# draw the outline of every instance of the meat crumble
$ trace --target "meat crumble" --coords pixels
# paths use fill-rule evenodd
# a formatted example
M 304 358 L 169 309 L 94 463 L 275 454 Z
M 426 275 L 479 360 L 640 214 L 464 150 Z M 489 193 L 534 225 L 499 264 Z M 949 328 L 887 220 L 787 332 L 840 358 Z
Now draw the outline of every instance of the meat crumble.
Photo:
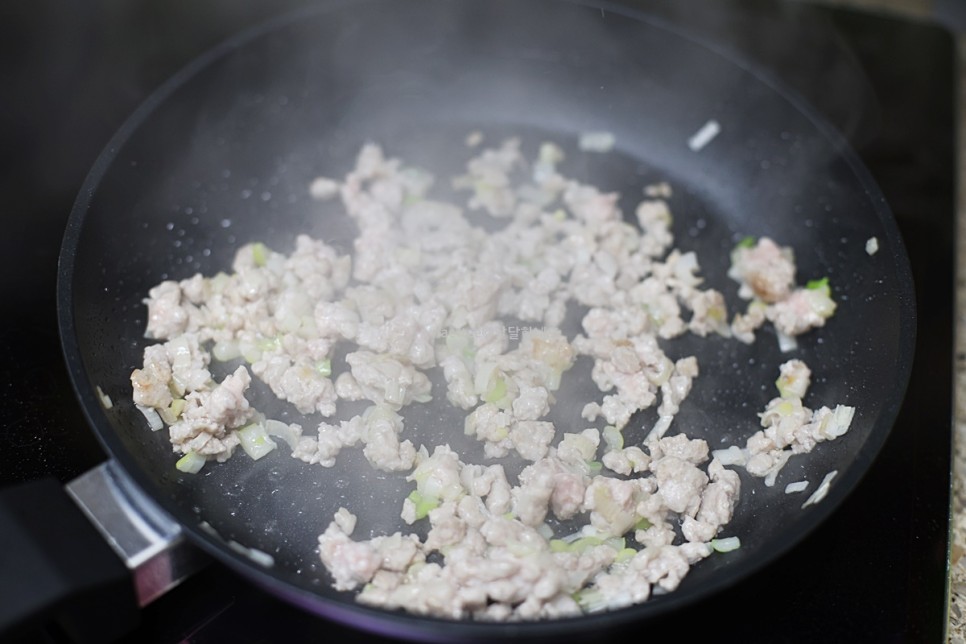
M 788 459 L 847 432 L 854 410 L 844 405 L 812 411 L 803 405 L 811 373 L 803 361 L 792 359 L 780 366 L 779 394 L 760 414 L 761 428 L 744 445 L 711 452 L 707 443 L 671 429 L 701 369 L 695 356 L 668 357 L 662 342 L 686 333 L 749 342 L 767 321 L 787 340 L 824 324 L 836 309 L 826 280 L 797 287 L 792 251 L 765 237 L 741 243 L 733 252 L 731 273 L 749 307 L 729 322 L 723 293 L 703 286 L 697 255 L 672 248 L 670 185 L 645 189 L 630 224 L 620 211 L 618 195 L 561 175 L 562 148 L 546 142 L 531 163 L 515 138 L 479 150 L 450 187 L 467 196 L 465 206 L 432 198 L 433 177 L 367 143 L 344 179 L 317 178 L 308 189 L 316 200 L 339 200 L 359 230 L 350 254 L 302 234 L 288 256 L 255 242 L 238 248 L 230 273 L 163 282 L 149 291 L 147 337 L 143 366 L 131 374 L 135 404 L 165 420 L 174 452 L 190 457 L 186 472 L 230 457 L 238 446 L 258 459 L 286 441 L 294 458 L 324 467 L 335 467 L 342 449 L 360 449 L 372 468 L 405 476 L 414 489 L 398 506 L 403 525 L 426 525 L 425 538 L 401 531 L 368 539 L 353 539 L 356 520 L 351 508 L 340 508 L 319 539 L 318 551 L 336 589 L 356 592 L 359 603 L 457 619 L 516 620 L 551 618 L 622 607 L 677 588 L 691 566 L 715 551 L 716 539 L 731 520 L 742 489 L 736 466 L 770 483 Z M 445 404 L 466 412 L 462 431 L 480 442 L 486 459 L 516 456 L 525 464 L 518 475 L 509 475 L 501 464 L 468 462 L 448 445 L 416 445 L 401 414 L 408 405 L 431 401 L 433 377 L 445 384 Z M 599 397 L 581 402 L 583 416 L 566 432 L 549 419 L 564 376 L 578 358 L 588 360 Z M 322 418 L 314 432 L 264 417 L 245 398 L 253 376 L 305 416 Z M 639 444 L 625 444 L 624 430 L 637 413 L 652 407 L 659 418 Z M 570 305 L 583 312 L 579 331 L 569 337 L 560 329 Z M 218 383 L 209 365 L 239 359 L 245 363 Z M 341 404 L 365 400 L 365 410 L 349 419 L 334 419 Z M 333 373 L 332 361 L 337 347 L 349 347 L 342 373 Z M 580 528 L 564 535 L 553 532 L 562 521 L 578 521 Z M 494 229 L 474 224 L 473 216 L 499 220 Z

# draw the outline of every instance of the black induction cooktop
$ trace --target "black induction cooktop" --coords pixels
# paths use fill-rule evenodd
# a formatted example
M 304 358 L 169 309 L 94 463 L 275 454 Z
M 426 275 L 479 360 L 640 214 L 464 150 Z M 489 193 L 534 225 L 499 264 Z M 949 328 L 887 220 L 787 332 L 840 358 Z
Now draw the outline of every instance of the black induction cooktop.
M 636 2 L 777 78 L 815 105 L 852 143 L 877 180 L 897 218 L 911 258 L 917 292 L 918 340 L 911 382 L 898 421 L 881 454 L 859 487 L 825 524 L 780 560 L 721 594 L 660 620 L 599 637 L 682 638 L 686 641 L 761 642 L 938 642 L 944 629 L 952 399 L 954 254 L 955 226 L 954 197 L 954 40 L 945 30 L 933 25 L 792 2 Z M 39 0 L 0 8 L 0 203 L 3 313 L 0 318 L 0 455 L 0 485 L 51 475 L 65 482 L 105 459 L 72 394 L 58 344 L 54 299 L 57 255 L 64 224 L 84 176 L 110 135 L 149 92 L 192 58 L 228 35 L 305 2 L 235 3 L 225 0 L 190 3 Z M 266 642 L 367 641 L 372 639 L 304 613 L 261 592 L 218 564 L 214 564 L 144 610 L 131 642 Z M 34 635 L 36 642 L 64 642 L 64 634 L 52 627 Z

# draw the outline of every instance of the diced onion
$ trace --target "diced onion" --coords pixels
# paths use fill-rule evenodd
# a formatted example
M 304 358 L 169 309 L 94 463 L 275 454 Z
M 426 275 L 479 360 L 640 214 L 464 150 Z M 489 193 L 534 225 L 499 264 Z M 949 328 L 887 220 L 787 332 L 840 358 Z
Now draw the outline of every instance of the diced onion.
M 649 197 L 670 198 L 674 195 L 671 186 L 666 182 L 660 182 L 658 183 L 645 186 L 643 190 L 644 195 Z
M 208 280 L 209 287 L 213 293 L 220 294 L 231 284 L 231 279 L 225 272 L 218 272 L 217 274 Z
M 158 410 L 158 412 L 164 422 L 170 425 L 176 423 L 185 407 L 185 400 L 182 398 L 174 398 L 168 407 Z
M 586 132 L 581 134 L 578 141 L 578 148 L 584 151 L 602 153 L 610 151 L 614 146 L 616 142 L 616 137 L 611 132 L 603 131 Z
M 836 309 L 836 303 L 831 299 L 828 285 L 823 288 L 817 289 L 808 289 L 806 292 L 810 308 L 818 315 L 823 318 L 828 318 L 832 316 Z
M 714 450 L 712 453 L 713 458 L 717 459 L 723 466 L 732 466 L 730 465 L 744 466 L 748 458 L 747 452 L 736 446 L 731 446 L 726 449 L 718 450 Z
M 697 132 L 690 137 L 687 143 L 689 148 L 695 152 L 699 151 L 707 145 L 720 133 L 721 129 L 720 125 L 717 121 L 712 119 L 707 121 Z
M 262 349 L 259 348 L 259 343 L 255 338 L 250 337 L 244 338 L 239 341 L 239 351 L 246 362 L 251 363 L 258 362 L 262 357 Z
M 700 269 L 695 253 L 690 251 L 680 256 L 680 259 L 675 263 L 674 268 L 675 277 L 684 284 L 691 285 L 696 285 L 700 280 L 693 274 Z
M 585 613 L 592 613 L 604 610 L 608 607 L 608 601 L 601 591 L 595 588 L 586 588 L 574 594 L 574 598 Z
M 224 340 L 215 343 L 212 349 L 212 356 L 217 360 L 223 362 L 229 361 L 240 357 L 242 353 L 239 343 L 233 340 Z
M 785 493 L 788 494 L 799 493 L 803 491 L 808 488 L 809 482 L 804 480 L 803 481 L 799 481 L 787 484 L 785 488 Z
M 661 416 L 655 424 L 647 437 L 648 441 L 661 439 L 669 428 L 673 419 L 673 416 Z
M 192 474 L 196 474 L 202 469 L 206 462 L 206 457 L 190 450 L 176 462 L 175 466 L 179 471 Z
M 830 487 L 831 480 L 837 475 L 837 469 L 828 473 L 823 479 L 815 491 L 805 502 L 801 507 L 804 508 L 819 502 L 826 496 Z
M 258 460 L 263 457 L 276 448 L 276 444 L 268 435 L 264 427 L 259 424 L 252 424 L 238 430 L 238 434 L 241 446 L 246 453 L 254 460 Z
M 623 433 L 614 426 L 607 425 L 603 430 L 602 436 L 605 443 L 610 450 L 621 450 L 624 445 Z
M 626 543 L 624 539 L 620 537 L 606 538 L 595 536 L 578 536 L 578 538 L 569 540 L 563 539 L 551 539 L 549 542 L 551 552 L 570 552 L 581 553 L 590 548 L 602 545 L 605 545 L 619 552 L 626 547 Z
M 162 419 L 158 413 L 154 408 L 137 405 L 138 409 L 147 420 L 152 431 L 157 431 L 163 428 L 164 426 Z
M 312 198 L 318 200 L 327 200 L 333 198 L 339 194 L 340 188 L 340 184 L 335 180 L 325 177 L 318 177 L 311 182 L 309 188 L 309 192 Z
M 288 444 L 291 449 L 295 450 L 301 437 L 302 430 L 300 426 L 294 424 L 290 425 L 280 421 L 271 419 L 266 419 L 263 424 L 268 435 L 280 438 Z
M 780 351 L 783 353 L 794 351 L 798 348 L 797 340 L 793 337 L 776 330 L 777 337 Z
M 668 381 L 673 372 L 674 365 L 666 356 L 662 356 L 659 362 L 659 366 L 656 371 L 647 370 L 646 375 L 649 381 L 656 386 L 662 386 Z
M 232 549 L 247 557 L 253 561 L 265 567 L 272 567 L 274 564 L 274 558 L 269 554 L 263 551 L 253 548 L 247 547 L 234 540 L 228 540 L 227 545 Z
M 803 376 L 792 369 L 787 371 L 783 370 L 779 378 L 775 382 L 776 387 L 781 398 L 803 398 L 807 390 L 809 383 L 809 379 Z
M 722 553 L 731 552 L 741 547 L 740 538 L 736 537 L 731 537 L 711 540 L 710 545 L 716 551 Z
M 552 166 L 553 165 L 562 162 L 565 158 L 564 151 L 557 145 L 551 142 L 545 142 L 540 145 L 538 156 L 538 162 L 544 164 Z
M 479 146 L 483 142 L 484 138 L 482 132 L 478 131 L 471 131 L 466 137 L 464 142 L 466 146 L 471 148 Z
M 855 408 L 850 406 L 842 405 L 837 405 L 831 417 L 825 430 L 826 436 L 831 439 L 840 437 L 848 431 L 854 416 Z
M 104 409 L 110 409 L 113 407 L 113 403 L 111 399 L 108 395 L 104 393 L 100 386 L 96 386 L 95 389 L 99 399 Z

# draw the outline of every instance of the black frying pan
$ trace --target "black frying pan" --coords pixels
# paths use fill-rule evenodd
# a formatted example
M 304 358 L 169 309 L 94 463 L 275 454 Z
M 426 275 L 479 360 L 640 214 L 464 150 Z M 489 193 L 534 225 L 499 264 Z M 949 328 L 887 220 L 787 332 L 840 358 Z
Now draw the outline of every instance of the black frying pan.
M 826 518 L 856 484 L 885 440 L 900 405 L 912 359 L 914 324 L 912 283 L 902 241 L 882 196 L 845 142 L 804 104 L 766 79 L 625 6 L 592 7 L 506 0 L 333 1 L 237 38 L 194 63 L 164 86 L 125 124 L 96 163 L 75 205 L 64 241 L 58 294 L 62 337 L 69 369 L 91 425 L 132 482 L 183 526 L 195 544 L 276 594 L 329 618 L 396 635 L 445 639 L 564 634 L 646 619 L 709 595 L 777 558 Z M 826 327 L 801 338 L 795 354 L 813 367 L 814 380 L 806 405 L 846 403 L 858 409 L 849 434 L 788 464 L 772 489 L 743 476 L 743 497 L 727 533 L 741 536 L 741 550 L 701 561 L 675 592 L 628 609 L 569 620 L 508 625 L 450 622 L 370 609 L 331 589 L 315 550 L 316 538 L 343 504 L 361 516 L 357 536 L 406 528 L 398 517 L 405 476 L 375 473 L 350 449 L 331 470 L 291 460 L 284 445 L 255 464 L 241 452 L 224 465 L 210 464 L 197 477 L 178 473 L 165 432 L 152 433 L 130 401 L 129 371 L 140 365 L 146 312 L 141 300 L 156 282 L 226 269 L 237 246 L 255 240 L 288 253 L 297 233 L 306 232 L 348 251 L 353 229 L 336 211 L 309 200 L 306 188 L 313 176 L 344 174 L 362 142 L 376 140 L 392 153 L 448 176 L 468 158 L 461 141 L 474 128 L 491 140 L 518 134 L 531 154 L 542 139 L 557 140 L 569 150 L 565 173 L 624 193 L 623 210 L 630 213 L 643 185 L 665 179 L 673 185 L 676 245 L 697 252 L 708 284 L 728 294 L 731 312 L 738 308 L 734 285 L 725 276 L 730 248 L 745 235 L 766 235 L 795 248 L 800 280 L 829 276 L 840 309 Z M 754 346 L 686 337 L 667 344 L 670 356 L 698 355 L 703 371 L 674 426 L 717 446 L 742 443 L 756 428 L 756 414 L 770 397 L 782 355 L 772 334 L 763 332 Z M 454 436 L 444 404 L 407 410 L 408 436 L 418 443 L 452 442 L 471 460 L 480 460 L 480 447 Z M 784 495 L 784 483 L 807 478 L 815 484 L 830 470 L 839 471 L 824 502 L 802 511 L 800 495 Z M 582 155 L 573 146 L 578 132 L 605 129 L 617 135 L 617 150 L 605 156 Z M 688 149 L 687 139 L 712 117 L 722 125 L 722 133 L 699 153 Z M 593 391 L 579 365 L 566 376 L 564 400 L 586 399 Z M 275 566 L 265 569 L 226 546 L 227 539 L 273 554 Z M 295 410 L 265 400 L 256 404 L 273 416 L 296 420 Z M 565 428 L 583 426 L 573 405 L 556 412 Z M 641 437 L 653 418 L 643 414 L 631 421 Z M 103 411 L 94 387 L 99 386 L 116 404 Z M 871 258 L 863 248 L 874 235 L 881 249 Z M 220 538 L 198 526 L 204 520 L 214 527 Z

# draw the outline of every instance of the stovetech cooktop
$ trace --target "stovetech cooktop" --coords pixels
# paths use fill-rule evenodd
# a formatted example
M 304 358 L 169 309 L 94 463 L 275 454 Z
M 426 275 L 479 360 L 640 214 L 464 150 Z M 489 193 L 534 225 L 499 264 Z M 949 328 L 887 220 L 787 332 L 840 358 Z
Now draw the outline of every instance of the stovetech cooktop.
M 741 642 L 938 641 L 944 626 L 951 417 L 954 247 L 954 44 L 948 33 L 934 26 L 790 2 L 638 2 L 768 72 L 802 95 L 846 135 L 876 178 L 896 215 L 912 261 L 918 303 L 918 340 L 911 382 L 898 421 L 881 454 L 859 487 L 828 521 L 782 559 L 725 592 L 664 619 L 637 626 L 627 634 L 649 639 L 671 636 Z M 54 305 L 57 254 L 67 214 L 88 169 L 114 130 L 155 86 L 211 45 L 234 32 L 302 2 L 248 3 L 243 9 L 225 0 L 206 3 L 112 2 L 65 3 L 43 0 L 0 10 L 0 75 L 6 95 L 0 106 L 0 211 L 4 228 L 0 241 L 4 312 L 0 319 L 0 444 L 2 485 L 51 474 L 65 482 L 106 458 L 75 403 L 60 353 Z M 130 642 L 294 642 L 367 638 L 283 604 L 246 583 L 218 564 L 214 564 L 147 608 Z M 36 634 L 36 641 L 62 641 L 63 634 L 50 630 Z

